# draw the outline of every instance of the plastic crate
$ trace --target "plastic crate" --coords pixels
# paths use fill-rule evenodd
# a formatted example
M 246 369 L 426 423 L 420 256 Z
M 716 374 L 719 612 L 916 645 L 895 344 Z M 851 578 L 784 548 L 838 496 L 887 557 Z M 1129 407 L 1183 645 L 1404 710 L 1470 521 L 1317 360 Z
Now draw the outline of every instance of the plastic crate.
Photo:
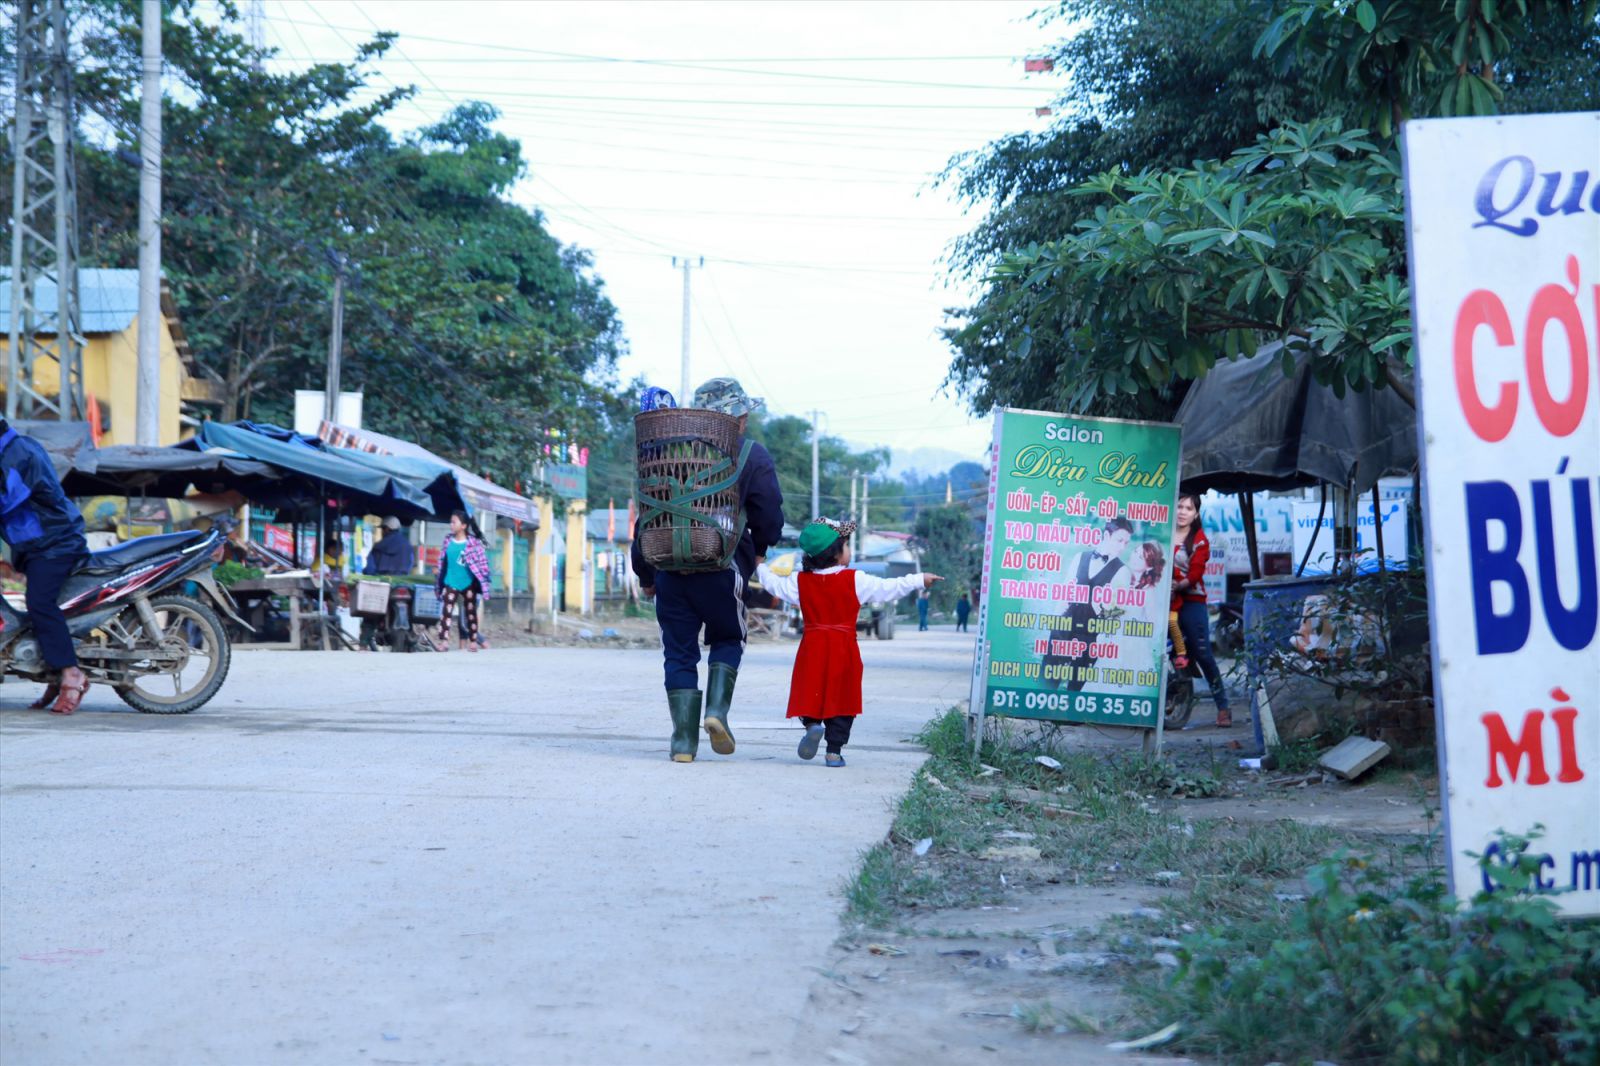
M 411 614 L 414 621 L 423 622 L 437 622 L 442 616 L 442 601 L 434 586 L 415 586 L 413 590 L 413 598 Z
M 352 607 L 352 612 L 357 615 L 382 616 L 387 612 L 390 591 L 390 587 L 386 582 L 370 581 L 360 581 L 355 583 Z

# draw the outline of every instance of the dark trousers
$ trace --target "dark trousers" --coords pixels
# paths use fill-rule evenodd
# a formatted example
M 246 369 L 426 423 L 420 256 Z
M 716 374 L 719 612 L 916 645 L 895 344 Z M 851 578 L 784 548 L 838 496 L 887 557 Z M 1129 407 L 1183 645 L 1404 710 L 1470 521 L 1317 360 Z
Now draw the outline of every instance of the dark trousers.
M 839 754 L 844 746 L 848 743 L 856 716 L 837 716 L 825 719 L 801 718 L 808 728 L 820 723 L 824 726 L 826 751 L 830 754 Z
M 665 687 L 668 691 L 699 688 L 698 669 L 702 628 L 709 648 L 708 661 L 737 669 L 741 661 L 746 634 L 745 609 L 742 598 L 744 581 L 737 570 L 730 568 L 723 571 L 689 574 L 661 571 L 656 574 L 656 612 L 661 631 L 664 657 Z
M 917 604 L 917 610 L 919 622 L 919 631 L 924 631 L 928 629 L 928 620 L 929 608 L 926 600 L 919 600 Z
M 1190 660 L 1199 666 L 1213 694 L 1216 706 L 1220 709 L 1229 708 L 1230 704 L 1224 685 L 1222 676 L 1211 649 L 1209 637 L 1209 620 L 1206 603 L 1184 600 L 1178 614 L 1179 627 L 1185 641 Z
M 24 560 L 21 570 L 27 579 L 25 602 L 29 620 L 40 647 L 43 659 L 50 668 L 57 671 L 78 665 L 74 644 L 58 600 L 66 580 L 81 561 L 79 557 L 31 558 Z

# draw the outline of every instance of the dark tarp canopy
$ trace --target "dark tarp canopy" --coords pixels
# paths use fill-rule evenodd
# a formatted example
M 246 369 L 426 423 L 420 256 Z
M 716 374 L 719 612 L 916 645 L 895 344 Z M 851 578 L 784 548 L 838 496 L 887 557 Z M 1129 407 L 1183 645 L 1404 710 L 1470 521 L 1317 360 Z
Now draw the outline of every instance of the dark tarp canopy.
M 366 461 L 358 462 L 323 445 L 317 438 L 303 436 L 274 426 L 241 422 L 226 424 L 205 421 L 188 447 L 203 449 L 223 449 L 270 464 L 296 475 L 296 479 L 279 483 L 279 492 L 252 497 L 283 512 L 313 515 L 325 496 L 336 498 L 347 512 L 409 518 L 432 518 L 440 514 L 428 490 L 438 478 L 432 476 L 420 484 L 416 479 L 426 475 Z M 460 506 L 458 494 L 453 506 Z
M 1286 377 L 1281 370 L 1283 344 L 1275 342 L 1261 347 L 1253 357 L 1219 363 L 1191 388 L 1173 420 L 1183 428 L 1182 485 L 1188 491 L 1214 490 L 1231 493 L 1289 489 L 1324 482 L 1362 493 L 1372 488 L 1382 476 L 1407 476 L 1418 462 L 1415 411 L 1391 389 L 1348 390 L 1342 398 L 1315 380 L 1303 356 L 1297 356 L 1294 375 Z
M 455 510 L 470 511 L 464 500 L 464 493 L 453 472 L 441 465 L 405 456 L 375 454 L 355 449 L 329 446 L 327 451 L 348 461 L 404 478 L 421 489 L 432 502 L 434 516 L 443 519 Z
M 63 476 L 70 467 L 76 454 L 94 449 L 90 425 L 86 422 L 67 422 L 36 420 L 17 420 L 10 424 L 18 433 L 31 438 L 45 448 L 59 477 Z
M 72 456 L 69 468 L 60 474 L 64 490 L 70 496 L 112 495 L 180 498 L 188 494 L 191 486 L 198 492 L 211 494 L 236 491 L 247 497 L 274 491 L 285 475 L 272 465 L 218 451 L 199 452 L 184 448 L 129 445 L 80 450 Z

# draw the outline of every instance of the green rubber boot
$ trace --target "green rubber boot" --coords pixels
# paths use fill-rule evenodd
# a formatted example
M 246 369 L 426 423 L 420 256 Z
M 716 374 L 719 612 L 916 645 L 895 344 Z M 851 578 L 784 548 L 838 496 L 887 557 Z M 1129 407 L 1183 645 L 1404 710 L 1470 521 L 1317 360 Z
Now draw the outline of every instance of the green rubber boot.
M 697 751 L 702 699 L 700 690 L 668 690 L 667 694 L 673 725 L 671 744 L 671 759 L 675 762 L 688 763 L 694 761 Z
M 735 751 L 735 741 L 726 721 L 737 677 L 737 669 L 722 663 L 711 663 L 709 667 L 706 692 L 704 725 L 714 752 L 721 755 L 729 755 Z

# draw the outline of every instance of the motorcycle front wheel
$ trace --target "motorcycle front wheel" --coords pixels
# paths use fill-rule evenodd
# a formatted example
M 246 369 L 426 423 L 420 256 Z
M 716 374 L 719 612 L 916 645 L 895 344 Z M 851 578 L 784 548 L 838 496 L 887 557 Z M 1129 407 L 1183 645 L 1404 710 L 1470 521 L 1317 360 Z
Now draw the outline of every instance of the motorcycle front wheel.
M 187 714 L 209 702 L 224 684 L 231 661 L 231 646 L 221 620 L 211 605 L 186 595 L 166 594 L 153 597 L 150 602 L 162 634 L 162 648 L 171 653 L 170 666 L 149 660 L 130 664 L 135 675 L 116 687 L 117 694 L 126 704 L 145 714 Z M 129 631 L 141 633 L 140 647 L 148 647 L 149 636 L 145 634 L 136 611 L 131 607 L 119 617 Z

